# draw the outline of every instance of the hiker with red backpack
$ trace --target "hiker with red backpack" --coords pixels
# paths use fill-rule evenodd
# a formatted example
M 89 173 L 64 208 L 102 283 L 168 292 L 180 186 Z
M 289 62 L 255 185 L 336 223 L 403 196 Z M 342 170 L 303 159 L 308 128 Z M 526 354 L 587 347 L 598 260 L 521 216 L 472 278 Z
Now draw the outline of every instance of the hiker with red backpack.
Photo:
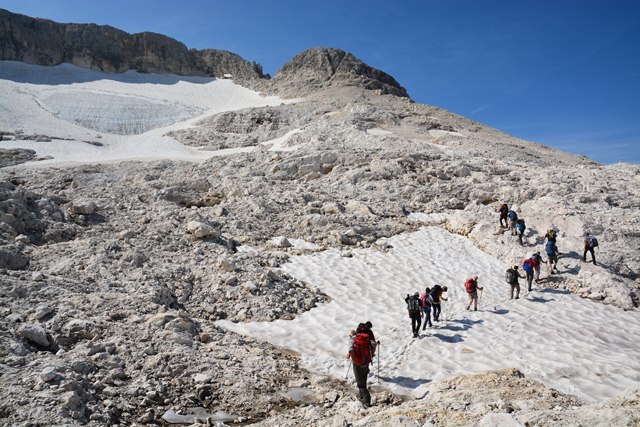
M 529 292 L 533 291 L 532 290 L 532 284 L 534 276 L 534 270 L 537 264 L 534 258 L 532 257 L 525 260 L 524 259 L 523 266 L 523 270 L 525 271 L 528 289 Z
M 498 211 L 500 215 L 500 224 L 502 228 L 508 228 L 508 217 L 509 209 L 507 204 L 505 203 L 506 204 L 502 204 Z M 504 225 L 503 223 L 504 220 Z
M 417 291 L 415 294 L 406 296 L 405 301 L 407 304 L 407 308 L 409 316 L 411 320 L 413 337 L 415 338 L 419 337 L 420 325 L 421 325 L 422 309 L 420 299 L 420 295 Z
M 535 282 L 539 284 L 540 279 L 541 263 L 546 263 L 548 262 L 544 261 L 540 254 L 539 250 L 533 254 L 531 258 L 536 262 L 536 265 L 534 266 Z
M 354 375 L 359 392 L 359 401 L 366 407 L 371 406 L 371 397 L 367 387 L 367 380 L 369 372 L 369 365 L 373 361 L 370 335 L 367 333 L 365 324 L 360 323 L 355 333 L 351 334 L 349 350 L 349 356 L 352 362 Z
M 472 278 L 468 278 L 465 282 L 465 288 L 467 293 L 469 297 L 469 303 L 465 309 L 470 310 L 471 305 L 474 304 L 474 311 L 477 311 L 478 301 L 478 295 L 477 291 L 478 289 L 482 290 L 483 288 L 478 286 L 478 275 Z
M 432 327 L 431 316 L 431 310 L 433 301 L 430 294 L 431 290 L 428 286 L 423 294 L 420 297 L 424 320 L 422 330 L 425 330 L 427 326 Z
M 376 351 L 378 344 L 379 346 L 379 341 L 376 341 L 375 336 L 372 330 L 372 322 L 368 321 L 364 323 L 365 327 L 364 329 L 367 334 L 369 335 L 371 346 L 372 351 L 371 356 L 375 356 Z

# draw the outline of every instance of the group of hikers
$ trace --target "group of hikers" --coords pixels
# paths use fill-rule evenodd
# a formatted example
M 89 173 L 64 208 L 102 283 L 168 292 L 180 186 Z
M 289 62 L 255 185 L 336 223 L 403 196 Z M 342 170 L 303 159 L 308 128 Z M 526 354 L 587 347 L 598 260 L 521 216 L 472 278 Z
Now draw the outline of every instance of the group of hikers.
M 370 407 L 371 399 L 367 386 L 367 379 L 369 368 L 380 342 L 375 340 L 371 322 L 359 323 L 356 330 L 351 331 L 349 343 L 349 357 L 352 362 L 354 374 L 359 391 L 359 399 L 365 407 Z M 526 279 L 528 291 L 532 291 L 532 282 L 540 283 L 540 276 L 541 264 L 548 264 L 548 271 L 550 275 L 558 272 L 557 264 L 560 253 L 556 244 L 559 229 L 553 227 L 547 231 L 544 237 L 547 262 L 543 259 L 539 251 L 534 252 L 531 256 L 523 261 L 522 268 L 526 275 L 521 275 L 519 270 L 520 266 L 516 265 L 506 270 L 505 280 L 510 286 L 509 299 L 519 299 L 520 293 L 519 278 Z M 420 335 L 420 329 L 425 330 L 427 326 L 432 327 L 432 313 L 434 322 L 439 322 L 442 309 L 442 301 L 449 301 L 442 295 L 448 291 L 448 287 L 435 284 L 432 288 L 426 287 L 424 293 L 407 294 L 405 300 L 411 324 L 413 337 L 417 339 Z M 511 235 L 518 235 L 520 245 L 523 245 L 523 237 L 526 227 L 524 219 L 520 218 L 514 210 L 510 210 L 507 204 L 502 204 L 499 210 L 501 228 L 510 229 Z M 478 311 L 478 291 L 482 292 L 483 288 L 478 285 L 478 275 L 464 281 L 465 289 L 469 299 L 466 309 Z M 585 232 L 583 258 L 586 263 L 586 256 L 590 252 L 593 264 L 597 266 L 594 248 L 599 246 L 597 238 Z

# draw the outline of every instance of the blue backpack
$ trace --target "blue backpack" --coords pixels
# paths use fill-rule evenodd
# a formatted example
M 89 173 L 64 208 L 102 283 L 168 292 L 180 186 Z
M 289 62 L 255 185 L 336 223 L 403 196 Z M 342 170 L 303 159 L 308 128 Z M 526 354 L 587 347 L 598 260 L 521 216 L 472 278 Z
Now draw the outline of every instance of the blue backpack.
M 509 213 L 509 219 L 512 221 L 516 221 L 518 217 L 517 213 L 513 210 L 510 210 Z
M 524 220 L 523 219 L 519 219 L 516 224 L 517 229 L 523 234 L 526 229 L 526 225 Z
M 531 263 L 531 259 L 528 259 L 524 261 L 523 266 L 523 270 L 527 272 L 529 272 L 533 270 L 533 264 Z
M 545 248 L 547 255 L 555 255 L 557 249 L 556 248 L 553 242 L 550 241 L 546 243 Z

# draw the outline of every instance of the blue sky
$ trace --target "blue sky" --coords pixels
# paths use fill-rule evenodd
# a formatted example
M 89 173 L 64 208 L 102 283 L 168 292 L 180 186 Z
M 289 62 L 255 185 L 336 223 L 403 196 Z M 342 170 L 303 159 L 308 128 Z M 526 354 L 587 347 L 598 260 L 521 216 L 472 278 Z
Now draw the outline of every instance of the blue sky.
M 297 53 L 314 46 L 337 47 L 351 52 L 365 62 L 394 76 L 416 101 L 441 107 L 497 128 L 513 135 L 591 157 L 603 163 L 628 162 L 640 163 L 640 1 L 614 0 L 497 1 L 459 0 L 356 1 L 334 0 L 315 1 L 295 0 L 195 0 L 181 1 L 159 0 L 98 1 L 76 0 L 0 0 L 0 6 L 13 12 L 65 22 L 108 24 L 129 32 L 153 31 L 171 36 L 192 48 L 226 49 L 262 64 L 264 71 L 273 74 Z

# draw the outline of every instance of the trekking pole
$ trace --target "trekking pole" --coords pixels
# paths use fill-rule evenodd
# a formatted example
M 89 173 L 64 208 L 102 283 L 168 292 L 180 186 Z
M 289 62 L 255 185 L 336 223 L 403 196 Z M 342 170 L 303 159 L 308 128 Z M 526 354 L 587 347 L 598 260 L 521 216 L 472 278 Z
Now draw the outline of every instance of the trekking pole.
M 345 380 L 348 379 L 348 375 L 351 367 L 351 363 L 349 360 L 348 364 L 348 368 L 345 375 Z
M 379 376 L 380 366 L 380 343 L 378 340 L 377 363 L 377 379 L 378 385 L 380 382 Z

